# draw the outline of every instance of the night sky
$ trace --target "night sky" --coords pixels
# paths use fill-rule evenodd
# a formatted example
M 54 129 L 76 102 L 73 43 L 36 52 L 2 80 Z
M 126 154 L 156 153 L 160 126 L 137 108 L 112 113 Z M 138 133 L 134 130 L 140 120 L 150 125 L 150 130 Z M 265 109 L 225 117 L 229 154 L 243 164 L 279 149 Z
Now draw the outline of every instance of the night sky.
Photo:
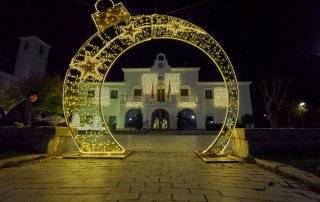
M 240 80 L 250 80 L 254 82 L 267 75 L 278 74 L 285 74 L 295 79 L 291 88 L 290 99 L 304 100 L 318 106 L 320 101 L 318 87 L 318 82 L 320 74 L 320 0 L 313 0 L 295 1 L 289 0 L 264 0 L 249 1 L 231 0 L 226 1 L 218 0 L 197 1 L 187 0 L 129 0 L 122 1 L 132 15 L 137 14 L 151 14 L 155 12 L 162 14 L 167 14 L 182 18 L 194 23 L 208 31 L 224 48 L 230 57 Z M 83 42 L 97 31 L 89 15 L 94 12 L 94 0 L 1 0 L 0 11 L 1 30 L 0 47 L 0 69 L 8 72 L 12 72 L 18 44 L 18 36 L 37 35 L 53 47 L 50 54 L 48 69 L 48 73 L 63 76 L 72 57 Z M 111 73 L 111 78 L 115 80 L 121 80 L 122 76 L 120 68 L 124 66 L 139 67 L 152 65 L 156 53 L 162 52 L 166 54 L 171 66 L 198 66 L 202 67 L 200 78 L 204 80 L 220 79 L 218 75 L 210 62 L 203 53 L 180 42 L 168 41 L 152 41 L 136 47 L 130 50 L 118 60 Z

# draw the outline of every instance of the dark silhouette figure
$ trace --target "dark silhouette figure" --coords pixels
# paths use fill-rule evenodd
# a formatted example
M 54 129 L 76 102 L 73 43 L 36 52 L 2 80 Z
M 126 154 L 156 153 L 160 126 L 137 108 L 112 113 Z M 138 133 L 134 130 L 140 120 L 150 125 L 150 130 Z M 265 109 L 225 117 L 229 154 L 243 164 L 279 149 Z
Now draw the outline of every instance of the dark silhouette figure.
M 1 119 L 0 124 L 3 126 L 12 126 L 16 125 L 21 126 L 21 125 L 26 126 L 31 126 L 32 122 L 33 122 L 34 118 L 32 107 L 33 103 L 35 103 L 36 102 L 38 98 L 38 94 L 33 91 L 28 94 L 28 97 L 22 100 L 15 106 Z

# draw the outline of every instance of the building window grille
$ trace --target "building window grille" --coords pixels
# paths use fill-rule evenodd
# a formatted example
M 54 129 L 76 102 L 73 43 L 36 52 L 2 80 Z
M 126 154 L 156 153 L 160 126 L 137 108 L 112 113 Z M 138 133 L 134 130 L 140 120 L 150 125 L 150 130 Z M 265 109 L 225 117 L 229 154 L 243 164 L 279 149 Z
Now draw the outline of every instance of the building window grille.
M 213 91 L 211 90 L 205 90 L 205 99 L 212 99 L 213 97 Z
M 181 91 L 181 96 L 185 96 L 185 97 L 189 96 L 189 92 L 188 89 L 183 89 L 179 90 Z
M 139 97 L 142 96 L 142 89 L 134 89 L 134 95 L 135 97 Z
M 118 97 L 118 90 L 111 90 L 111 93 L 110 98 L 115 99 L 119 98 Z

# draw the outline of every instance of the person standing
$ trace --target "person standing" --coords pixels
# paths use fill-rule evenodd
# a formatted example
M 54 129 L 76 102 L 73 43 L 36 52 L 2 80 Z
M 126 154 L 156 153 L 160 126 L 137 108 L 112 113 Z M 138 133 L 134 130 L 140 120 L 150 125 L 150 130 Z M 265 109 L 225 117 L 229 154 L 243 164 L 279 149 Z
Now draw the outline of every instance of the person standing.
M 38 93 L 34 91 L 31 91 L 26 98 L 17 103 L 0 121 L 0 125 L 5 126 L 31 126 L 32 123 L 34 119 L 33 108 L 32 110 L 33 105 L 38 99 Z

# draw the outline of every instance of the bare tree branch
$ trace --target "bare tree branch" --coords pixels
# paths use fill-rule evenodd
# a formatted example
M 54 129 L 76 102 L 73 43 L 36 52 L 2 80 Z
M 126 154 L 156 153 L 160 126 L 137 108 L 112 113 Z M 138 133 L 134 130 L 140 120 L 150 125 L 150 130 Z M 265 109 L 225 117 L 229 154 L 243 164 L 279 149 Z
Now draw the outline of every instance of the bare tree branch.
M 290 84 L 290 80 L 283 76 L 275 76 L 266 79 L 262 79 L 257 85 L 260 92 L 264 101 L 266 111 L 268 114 L 271 126 L 272 127 L 277 127 L 278 125 L 278 116 L 281 111 L 283 108 L 287 95 Z

